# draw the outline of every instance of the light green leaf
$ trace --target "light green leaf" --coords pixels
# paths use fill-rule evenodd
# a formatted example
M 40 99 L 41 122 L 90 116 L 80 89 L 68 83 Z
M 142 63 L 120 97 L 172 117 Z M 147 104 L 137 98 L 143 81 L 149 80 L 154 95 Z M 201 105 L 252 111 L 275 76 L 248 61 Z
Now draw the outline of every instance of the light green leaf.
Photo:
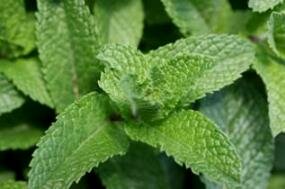
M 97 50 L 99 45 L 99 41 L 95 30 L 94 19 L 84 1 L 85 0 L 65 0 L 61 1 L 47 0 L 38 0 L 38 7 L 39 11 L 37 15 L 38 21 L 37 27 L 38 45 L 41 60 L 43 62 L 45 78 L 47 82 L 47 86 L 58 112 L 62 111 L 67 106 L 73 102 L 77 98 L 95 89 L 99 78 L 102 65 L 96 59 Z
M 0 74 L 0 115 L 4 113 L 10 112 L 15 109 L 19 108 L 24 102 L 25 101 L 21 94 L 19 94 L 17 90 L 15 88 L 7 79 L 4 75 Z
M 270 46 L 276 54 L 282 58 L 285 58 L 285 13 L 283 13 L 273 12 L 270 17 L 269 21 L 268 22 L 268 42 Z
M 202 69 L 200 74 L 193 78 L 194 85 L 189 85 L 189 93 L 187 97 L 181 100 L 181 104 L 186 105 L 200 98 L 204 97 L 206 93 L 210 93 L 218 90 L 225 86 L 230 84 L 241 76 L 241 73 L 247 70 L 254 60 L 254 50 L 251 44 L 250 44 L 245 40 L 233 35 L 207 35 L 205 36 L 197 36 L 179 40 L 173 44 L 169 44 L 154 51 L 150 52 L 149 56 L 160 58 L 171 59 L 187 55 L 191 56 L 196 54 L 208 57 L 214 59 L 214 65 L 208 69 Z
M 271 176 L 269 185 L 268 189 L 280 189 L 285 188 L 285 175 L 283 174 L 275 174 Z
M 0 72 L 2 72 L 12 81 L 15 86 L 25 94 L 30 96 L 33 100 L 38 101 L 43 104 L 53 107 L 53 105 L 50 97 L 47 91 L 44 80 L 43 81 L 42 74 L 40 68 L 40 63 L 38 60 L 34 59 L 18 59 L 13 62 L 7 61 L 0 61 Z
M 143 28 L 143 23 L 144 15 L 143 8 L 141 0 L 96 0 L 94 4 L 95 21 L 100 29 L 100 38 L 103 38 L 104 42 L 116 43 L 134 46 L 137 47 L 139 43 L 142 36 Z
M 27 185 L 26 182 L 20 181 L 6 180 L 8 181 L 1 181 L 0 184 L 0 188 L 3 189 L 27 189 Z
M 255 79 L 251 77 L 241 80 L 217 93 L 203 100 L 202 100 L 200 109 L 204 114 L 210 118 L 229 136 L 230 140 L 235 146 L 239 155 L 241 156 L 242 164 L 241 187 L 243 189 L 266 189 L 270 175 L 271 169 L 273 165 L 274 145 L 273 139 L 269 125 L 268 113 L 266 101 L 261 92 L 257 90 L 256 83 L 252 82 Z M 224 187 L 220 186 L 218 188 L 222 189 Z M 232 186 L 228 186 L 228 188 L 233 188 Z M 210 189 L 211 187 L 206 187 Z
M 164 117 L 177 106 L 186 106 L 209 93 L 219 89 L 231 83 L 239 77 L 241 73 L 248 69 L 254 58 L 254 52 L 252 46 L 247 42 L 235 36 L 219 35 L 211 35 L 207 36 L 203 36 L 186 38 L 145 55 L 129 47 L 118 45 L 110 45 L 106 47 L 99 53 L 98 58 L 103 61 L 107 66 L 103 74 L 99 83 L 100 87 L 108 93 L 111 99 L 115 101 L 124 113 L 126 115 L 131 113 L 134 117 L 157 119 Z
M 99 166 L 98 172 L 103 183 L 108 189 L 125 189 L 129 188 L 142 189 L 148 188 L 146 189 L 173 189 L 170 182 L 166 171 L 163 163 L 158 155 L 154 153 L 153 149 L 145 145 L 137 143 L 139 144 L 132 144 L 128 152 L 125 156 L 121 157 L 116 157 Z M 179 179 L 179 175 L 175 175 L 176 179 L 180 180 Z
M 14 0 L 12 1 L 0 0 L 0 31 L 0 56 L 6 57 L 10 57 L 22 55 L 31 52 L 35 47 L 35 20 L 34 15 L 26 13 L 25 8 L 24 0 Z
M 231 8 L 229 4 L 226 0 L 162 0 L 167 12 L 174 22 L 179 28 L 184 35 L 197 34 L 202 34 L 216 32 L 224 32 L 228 31 L 228 27 L 230 23 L 230 17 L 232 16 L 232 12 Z
M 270 9 L 272 9 L 277 5 L 284 2 L 282 1 L 284 0 L 249 0 L 248 5 L 249 7 L 253 9 L 253 11 L 258 12 L 264 12 Z
M 180 111 L 182 112 L 172 114 L 169 118 L 155 125 L 144 125 L 140 126 L 138 125 L 126 124 L 125 129 L 128 135 L 134 140 L 140 141 L 161 149 L 169 155 L 174 157 L 175 161 L 181 164 L 185 164 L 188 169 L 190 167 L 196 173 L 202 173 L 213 180 L 228 183 L 233 186 L 240 182 L 240 161 L 235 150 L 225 135 L 214 124 L 199 113 L 191 110 L 188 111 Z
M 106 91 L 113 101 L 117 103 L 121 110 L 123 112 L 127 115 L 130 113 L 137 117 L 140 105 L 144 107 L 149 104 L 143 102 L 144 95 L 143 90 L 145 90 L 144 84 L 146 86 L 149 79 L 149 72 L 151 64 L 145 57 L 142 53 L 133 48 L 120 45 L 108 45 L 99 53 L 98 58 L 105 62 L 106 68 L 99 82 L 99 86 Z
M 36 144 L 39 140 L 43 133 L 42 129 L 40 129 L 40 123 L 35 122 L 35 120 L 31 120 L 27 115 L 26 113 L 27 109 L 19 108 L 21 109 L 16 110 L 11 113 L 3 115 L 0 118 L 0 151 L 2 151 L 12 149 L 12 150 L 19 149 L 27 149 Z
M 183 101 L 192 98 L 196 96 L 197 88 L 201 85 L 203 85 L 203 81 L 200 81 L 204 75 L 209 75 L 214 67 L 219 63 L 214 61 L 214 59 L 210 57 L 199 55 L 193 55 L 189 56 L 189 55 L 178 56 L 168 61 L 163 61 L 151 70 L 152 87 L 153 89 L 151 94 L 146 98 L 150 101 L 156 102 L 165 109 L 166 114 L 173 109 L 179 105 L 184 107 Z
M 278 61 L 268 56 L 263 52 L 258 52 L 257 58 L 255 62 L 254 67 L 257 72 L 261 77 L 266 87 L 269 106 L 269 111 L 270 125 L 273 135 L 276 136 L 280 133 L 285 131 L 285 94 L 285 66 L 282 62 L 278 62 Z
M 74 103 L 61 113 L 54 124 L 49 128 L 46 134 L 41 140 L 38 145 L 39 148 L 34 152 L 31 164 L 31 170 L 29 173 L 29 189 L 51 189 L 68 189 L 74 181 L 78 181 L 86 172 L 90 171 L 93 167 L 97 167 L 100 163 L 105 161 L 112 156 L 126 153 L 128 146 L 128 139 L 122 130 L 110 121 L 110 116 L 112 113 L 109 103 L 109 99 L 102 95 L 95 93 L 90 93 Z M 45 159 L 49 159 L 49 163 L 46 163 Z

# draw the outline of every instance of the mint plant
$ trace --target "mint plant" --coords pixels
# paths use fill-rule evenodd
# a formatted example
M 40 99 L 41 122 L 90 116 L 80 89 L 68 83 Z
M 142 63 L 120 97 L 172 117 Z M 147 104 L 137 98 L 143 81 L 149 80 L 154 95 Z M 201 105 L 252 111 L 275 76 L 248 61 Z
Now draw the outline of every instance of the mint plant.
M 285 105 L 284 97 L 285 79 L 285 5 L 282 0 L 252 0 L 241 2 L 225 0 L 37 0 L 0 0 L 0 185 L 2 189 L 63 189 L 74 188 L 141 189 L 179 189 L 191 187 L 213 189 L 280 189 L 285 187 L 284 159 Z

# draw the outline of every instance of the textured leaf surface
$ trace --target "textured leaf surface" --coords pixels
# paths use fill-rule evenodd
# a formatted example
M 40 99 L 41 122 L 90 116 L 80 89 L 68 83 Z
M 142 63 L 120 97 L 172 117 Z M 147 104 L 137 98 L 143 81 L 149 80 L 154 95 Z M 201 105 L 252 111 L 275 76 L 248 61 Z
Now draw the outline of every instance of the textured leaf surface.
M 102 180 L 104 185 L 109 189 L 124 189 L 128 188 L 143 189 L 173 189 L 169 180 L 165 167 L 158 154 L 154 153 L 153 149 L 145 145 L 141 144 L 132 144 L 128 152 L 125 156 L 121 157 L 116 157 L 101 165 L 98 170 L 99 175 Z M 174 176 L 179 180 L 179 174 Z M 171 170 L 175 172 L 175 169 Z
M 40 63 L 38 60 L 34 59 L 19 59 L 13 62 L 7 61 L 1 61 L 0 64 L 0 72 L 3 72 L 13 83 L 20 90 L 25 94 L 29 96 L 34 100 L 38 101 L 43 104 L 47 105 L 51 107 L 53 106 L 52 103 L 51 99 L 47 91 L 44 80 L 43 81 L 42 74 L 40 68 Z
M 253 9 L 253 11 L 258 12 L 263 12 L 268 10 L 271 9 L 277 5 L 284 2 L 282 1 L 284 0 L 249 0 L 248 5 L 249 7 Z
M 219 62 L 215 62 L 213 58 L 205 56 L 197 55 L 185 56 L 178 56 L 174 58 L 169 61 L 161 61 L 160 59 L 160 64 L 153 68 L 151 72 L 152 88 L 152 93 L 146 98 L 150 101 L 154 101 L 166 110 L 166 114 L 170 111 L 174 109 L 179 103 L 180 107 L 182 101 L 182 106 L 184 105 L 183 101 L 184 101 L 191 97 L 190 93 L 195 93 L 197 86 L 203 84 L 199 81 L 204 74 L 207 75 L 214 67 Z
M 0 56 L 7 57 L 17 56 L 22 54 L 26 54 L 30 52 L 35 46 L 35 38 L 34 34 L 35 26 L 34 28 L 35 20 L 33 14 L 27 14 L 25 10 L 24 0 L 16 0 L 12 1 L 0 0 L 0 31 Z
M 277 55 L 283 58 L 285 58 L 285 13 L 281 13 L 273 12 L 270 17 L 269 21 L 268 22 L 268 42 L 270 46 Z
M 173 44 L 170 44 L 151 52 L 148 56 L 157 57 L 163 57 L 167 59 L 172 59 L 176 57 L 188 55 L 195 54 L 206 56 L 214 59 L 215 64 L 212 68 L 207 70 L 203 72 L 198 77 L 193 78 L 195 79 L 194 84 L 189 86 L 189 93 L 186 99 L 183 99 L 181 103 L 183 104 L 187 104 L 196 100 L 202 97 L 206 94 L 220 89 L 225 86 L 231 84 L 235 80 L 239 78 L 241 73 L 247 70 L 254 60 L 254 51 L 252 46 L 246 41 L 236 36 L 232 35 L 209 35 L 205 36 L 190 37 L 185 39 L 179 40 Z
M 283 63 L 276 61 L 268 56 L 264 54 L 259 53 L 256 61 L 254 67 L 258 73 L 261 77 L 266 86 L 269 106 L 269 111 L 270 125 L 272 132 L 274 136 L 278 135 L 281 132 L 285 132 L 285 96 L 285 66 Z
M 216 32 L 223 32 L 227 31 L 230 22 L 230 18 L 232 14 L 231 8 L 229 4 L 226 0 L 162 0 L 167 12 L 174 22 L 179 28 L 184 35 L 195 34 L 202 34 Z
M 110 45 L 103 49 L 98 58 L 104 61 L 107 67 L 101 77 L 99 84 L 123 110 L 130 110 L 134 116 L 160 118 L 166 115 L 177 106 L 186 106 L 197 99 L 203 97 L 207 93 L 217 90 L 231 83 L 238 78 L 243 71 L 247 70 L 254 57 L 252 46 L 245 41 L 234 36 L 220 35 L 211 35 L 207 36 L 191 37 L 166 46 L 145 55 L 134 49 L 128 47 L 117 45 Z
M 24 102 L 25 101 L 21 94 L 19 94 L 19 93 L 11 83 L 7 79 L 4 75 L 0 74 L 0 115 L 4 113 L 10 112 L 15 109 L 20 107 Z
M 109 121 L 109 117 L 112 112 L 111 111 L 108 99 L 101 95 L 94 93 L 90 93 L 74 103 L 61 113 L 54 124 L 50 128 L 38 144 L 39 147 L 33 155 L 34 157 L 31 163 L 31 170 L 29 173 L 29 188 L 32 189 L 46 188 L 61 189 L 69 188 L 74 181 L 78 181 L 83 175 L 94 167 L 98 166 L 102 162 L 115 155 L 123 154 L 127 151 L 128 145 L 128 139 L 120 128 L 117 127 Z M 48 163 L 44 160 L 49 160 Z
M 271 170 L 273 163 L 274 145 L 269 124 L 267 105 L 266 100 L 256 88 L 255 83 L 251 82 L 254 78 L 247 78 L 247 80 L 240 80 L 235 84 L 220 91 L 202 101 L 200 109 L 203 113 L 214 121 L 229 137 L 231 142 L 236 146 L 238 154 L 240 155 L 242 162 L 241 188 L 246 189 L 266 189 Z M 216 187 L 222 189 L 222 186 Z M 227 188 L 234 188 L 230 186 Z
M 95 20 L 98 24 L 100 29 L 100 37 L 106 42 L 123 44 L 132 46 L 137 47 L 141 38 L 143 29 L 143 22 L 144 16 L 142 2 L 141 0 L 97 0 L 94 4 L 94 8 Z
M 94 20 L 88 8 L 84 3 L 84 0 L 66 0 L 62 1 L 46 0 L 39 0 L 38 5 L 39 11 L 37 15 L 38 21 L 37 27 L 38 45 L 41 60 L 43 62 L 45 78 L 47 82 L 47 86 L 58 112 L 62 111 L 66 106 L 70 104 L 78 97 L 91 91 L 96 88 L 97 82 L 101 70 L 99 62 L 96 59 L 97 50 L 99 41 L 97 39 L 97 33 L 95 29 Z
M 108 45 L 99 53 L 98 58 L 106 63 L 106 68 L 99 82 L 99 86 L 107 92 L 111 98 L 113 100 L 118 104 L 122 111 L 128 114 L 130 110 L 133 115 L 137 116 L 138 114 L 139 106 L 148 106 L 147 102 L 143 102 L 145 86 L 149 80 L 149 73 L 151 65 L 149 61 L 145 57 L 142 53 L 133 48 L 120 45 Z
M 240 176 L 240 161 L 233 147 L 226 136 L 211 122 L 199 113 L 194 111 L 188 110 L 190 111 L 184 111 L 172 114 L 168 119 L 159 124 L 150 126 L 146 125 L 139 126 L 130 124 L 131 125 L 126 125 L 125 129 L 127 133 L 133 140 L 137 140 L 158 148 L 170 155 L 180 164 L 185 164 L 188 168 L 190 167 L 196 173 L 200 172 L 212 179 L 218 181 L 229 183 L 233 185 L 239 182 Z
M 27 189 L 27 184 L 25 182 L 21 181 L 18 181 L 9 180 L 5 181 L 1 181 L 0 184 L 0 188 L 3 189 Z

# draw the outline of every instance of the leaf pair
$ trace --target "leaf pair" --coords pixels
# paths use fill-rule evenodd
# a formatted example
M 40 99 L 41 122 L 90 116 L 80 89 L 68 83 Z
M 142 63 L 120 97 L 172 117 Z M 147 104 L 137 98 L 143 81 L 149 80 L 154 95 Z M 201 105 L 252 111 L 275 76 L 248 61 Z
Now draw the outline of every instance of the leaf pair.
M 163 118 L 171 111 L 176 108 L 188 106 L 193 102 L 209 93 L 219 89 L 231 83 L 236 79 L 240 77 L 240 73 L 247 70 L 253 59 L 253 53 L 251 45 L 245 41 L 234 36 L 220 35 L 209 35 L 205 36 L 191 37 L 177 41 L 177 42 L 158 49 L 145 55 L 135 50 L 121 46 L 110 46 L 103 49 L 98 58 L 104 61 L 106 65 L 105 71 L 102 75 L 99 85 L 103 89 L 108 93 L 112 100 L 114 100 L 123 111 L 131 112 L 135 116 L 139 115 L 143 117 L 151 114 L 156 120 L 155 113 L 158 118 Z
M 128 140 L 126 135 L 122 132 L 122 127 L 109 121 L 109 117 L 112 109 L 109 105 L 106 97 L 95 93 L 90 93 L 64 111 L 58 118 L 56 123 L 51 127 L 38 145 L 40 147 L 34 152 L 34 157 L 31 163 L 32 168 L 29 174 L 29 188 L 69 188 L 73 181 L 78 181 L 85 172 L 90 171 L 93 167 L 97 167 L 100 163 L 115 155 L 127 153 L 128 147 Z M 183 111 L 174 114 L 160 124 L 150 126 L 144 125 L 133 125 L 127 124 L 125 127 L 127 133 L 132 139 L 142 141 L 155 147 L 159 147 L 169 155 L 173 155 L 177 162 L 185 164 L 197 172 L 202 172 L 210 178 L 220 181 L 230 183 L 238 182 L 239 178 L 239 159 L 230 143 L 228 141 L 226 136 L 217 129 L 215 125 L 200 114 L 193 111 Z M 49 159 L 49 164 L 42 160 Z

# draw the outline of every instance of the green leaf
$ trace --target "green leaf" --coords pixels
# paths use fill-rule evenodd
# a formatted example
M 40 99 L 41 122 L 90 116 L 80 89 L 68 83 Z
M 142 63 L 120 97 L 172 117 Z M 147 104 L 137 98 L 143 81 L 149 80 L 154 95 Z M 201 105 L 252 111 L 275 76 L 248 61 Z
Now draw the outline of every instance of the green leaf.
M 42 77 L 42 74 L 40 68 L 40 62 L 36 59 L 18 59 L 13 62 L 7 61 L 0 61 L 0 72 L 2 72 L 11 80 L 15 86 L 25 94 L 30 96 L 33 100 L 38 101 L 43 104 L 53 107 L 53 105 L 45 85 L 46 85 Z
M 208 69 L 201 69 L 200 76 L 197 71 L 196 77 L 193 77 L 193 81 L 194 85 L 189 85 L 189 93 L 187 98 L 182 99 L 181 104 L 186 105 L 200 98 L 204 97 L 206 93 L 210 93 L 218 90 L 225 86 L 230 84 L 241 76 L 241 73 L 247 70 L 254 60 L 254 50 L 251 44 L 246 41 L 245 40 L 233 35 L 207 35 L 205 36 L 195 36 L 179 40 L 173 44 L 171 44 L 161 47 L 154 51 L 150 52 L 149 56 L 160 58 L 171 59 L 187 55 L 189 56 L 197 54 L 211 58 L 214 60 L 214 64 Z
M 12 57 L 21 55 L 26 54 L 30 52 L 35 48 L 35 20 L 34 15 L 26 13 L 25 9 L 24 0 L 18 0 L 10 1 L 0 0 L 0 31 L 0 56 L 5 57 Z
M 277 55 L 282 58 L 285 58 L 285 13 L 283 13 L 273 12 L 270 17 L 270 18 L 268 22 L 268 42 L 270 46 Z
M 143 8 L 141 0 L 95 0 L 94 7 L 95 21 L 100 29 L 100 38 L 103 38 L 104 42 L 115 43 L 123 44 L 132 46 L 137 47 L 139 43 L 142 36 L 143 28 L 143 23 L 144 15 Z
M 283 174 L 275 174 L 271 176 L 270 181 L 268 188 L 269 189 L 281 189 L 285 187 L 285 175 Z
M 208 177 L 214 180 L 231 184 L 233 186 L 240 182 L 240 161 L 235 150 L 225 135 L 214 124 L 199 113 L 191 110 L 188 111 L 180 111 L 182 112 L 172 114 L 168 119 L 154 125 L 144 125 L 140 126 L 131 124 L 126 124 L 125 129 L 130 138 L 134 140 L 143 142 L 155 147 L 159 148 L 164 151 L 169 155 L 174 157 L 175 161 L 181 164 L 185 164 L 188 169 L 190 167 L 196 173 L 200 172 L 204 174 Z
M 230 23 L 230 18 L 232 14 L 231 8 L 229 4 L 226 0 L 162 0 L 167 12 L 174 22 L 179 28 L 184 35 L 197 34 L 202 34 L 216 32 L 224 32 L 228 31 L 228 27 Z
M 173 189 L 169 180 L 167 171 L 163 163 L 158 155 L 154 153 L 153 149 L 145 145 L 139 143 L 137 144 L 132 144 L 128 152 L 125 156 L 121 157 L 116 157 L 111 159 L 99 167 L 98 172 L 103 183 L 108 189 L 124 189 L 128 188 L 143 189 L 147 188 L 166 189 Z M 174 176 L 179 180 L 179 174 Z
M 130 113 L 137 117 L 140 106 L 148 106 L 147 101 L 146 103 L 142 102 L 144 97 L 143 91 L 145 88 L 144 86 L 149 79 L 148 73 L 152 65 L 150 63 L 145 57 L 142 53 L 133 48 L 120 45 L 108 45 L 99 53 L 98 58 L 105 62 L 106 68 L 102 74 L 99 82 L 99 86 L 107 92 L 111 99 L 117 103 L 121 110 L 123 112 L 127 115 Z M 147 108 L 150 110 L 152 108 Z
M 27 109 L 21 108 L 16 110 L 11 113 L 3 115 L 0 118 L 0 151 L 2 151 L 11 149 L 13 150 L 20 149 L 24 150 L 30 148 L 30 147 L 35 145 L 39 140 L 43 133 L 42 129 L 40 129 L 40 123 L 36 122 L 35 117 L 32 121 L 28 116 L 27 113 Z
M 284 2 L 282 1 L 284 0 L 249 0 L 248 5 L 249 7 L 253 9 L 253 11 L 258 12 L 264 12 L 270 9 L 272 9 L 277 5 Z
M 254 51 L 249 43 L 234 36 L 220 35 L 210 35 L 208 36 L 190 37 L 164 47 L 145 55 L 129 47 L 118 45 L 110 45 L 106 47 L 99 53 L 98 58 L 105 62 L 106 68 L 99 83 L 100 87 L 108 93 L 112 100 L 116 102 L 124 114 L 131 114 L 136 117 L 152 119 L 157 119 L 165 117 L 171 110 L 178 106 L 186 106 L 209 93 L 219 89 L 231 83 L 239 77 L 241 73 L 248 69 L 254 57 Z
M 152 69 L 151 74 L 153 92 L 149 95 L 148 99 L 157 103 L 166 110 L 166 114 L 173 109 L 178 106 L 185 106 L 184 101 L 193 98 L 193 96 L 196 97 L 199 87 L 204 84 L 203 76 L 209 75 L 214 68 L 218 63 L 214 61 L 214 59 L 210 57 L 198 55 L 185 56 L 178 56 L 174 58 L 169 61 L 161 61 L 157 66 Z
M 269 104 L 269 111 L 270 125 L 273 135 L 273 136 L 277 136 L 280 132 L 285 132 L 285 96 L 284 98 L 285 90 L 285 66 L 282 62 L 278 62 L 278 61 L 268 56 L 263 52 L 259 52 L 257 55 L 257 58 L 255 62 L 254 67 L 257 72 L 261 77 L 266 86 L 268 102 Z
M 86 172 L 90 171 L 93 167 L 97 167 L 100 163 L 105 161 L 112 156 L 126 153 L 128 146 L 128 139 L 121 128 L 119 128 L 108 119 L 112 113 L 109 103 L 109 99 L 102 95 L 95 93 L 90 93 L 74 103 L 66 109 L 57 117 L 57 121 L 49 128 L 46 134 L 41 140 L 38 145 L 39 148 L 34 152 L 31 164 L 31 170 L 29 173 L 29 189 L 45 188 L 62 189 L 69 188 L 74 181 L 78 181 Z M 45 163 L 47 159 L 49 159 L 49 163 Z
M 85 0 L 65 0 L 61 1 L 47 0 L 38 0 L 38 7 L 39 11 L 37 15 L 38 21 L 37 26 L 38 46 L 41 60 L 42 60 L 44 68 L 44 73 L 48 89 L 49 90 L 57 111 L 60 112 L 77 98 L 95 89 L 99 78 L 102 65 L 96 59 L 97 50 L 99 46 L 99 41 L 97 35 L 96 28 L 94 24 L 94 19 L 84 1 Z
M 241 187 L 238 188 L 249 189 L 265 189 L 267 186 L 273 164 L 274 157 L 274 144 L 269 125 L 268 113 L 266 101 L 261 92 L 257 90 L 256 83 L 252 82 L 254 78 L 248 78 L 246 79 L 240 80 L 233 85 L 222 90 L 207 98 L 202 100 L 200 109 L 205 115 L 211 119 L 229 136 L 230 140 L 235 146 L 239 155 L 241 156 L 242 163 Z M 218 188 L 222 189 L 224 187 L 220 186 Z M 231 185 L 227 188 L 233 188 Z
M 6 170 L 1 170 L 0 173 L 0 182 L 2 182 L 6 181 L 10 179 L 15 179 L 15 175 L 16 176 L 14 172 Z
M 7 79 L 4 75 L 0 74 L 0 115 L 4 113 L 10 112 L 15 109 L 19 108 L 24 102 L 25 101 L 21 94 L 19 94 L 17 90 L 15 88 Z
M 26 182 L 20 181 L 6 180 L 8 181 L 1 181 L 0 184 L 0 188 L 3 189 L 27 189 L 27 185 Z

